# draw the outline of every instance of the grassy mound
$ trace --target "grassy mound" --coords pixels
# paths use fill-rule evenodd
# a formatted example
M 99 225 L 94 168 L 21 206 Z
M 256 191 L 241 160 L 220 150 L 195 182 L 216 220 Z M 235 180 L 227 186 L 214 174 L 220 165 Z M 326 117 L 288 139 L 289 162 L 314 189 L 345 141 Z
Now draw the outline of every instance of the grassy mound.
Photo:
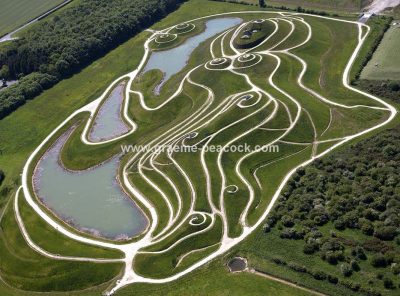
M 239 49 L 245 49 L 252 48 L 258 45 L 272 33 L 275 27 L 275 26 L 272 22 L 260 19 L 261 20 L 255 20 L 250 22 L 244 26 L 234 41 L 234 46 Z

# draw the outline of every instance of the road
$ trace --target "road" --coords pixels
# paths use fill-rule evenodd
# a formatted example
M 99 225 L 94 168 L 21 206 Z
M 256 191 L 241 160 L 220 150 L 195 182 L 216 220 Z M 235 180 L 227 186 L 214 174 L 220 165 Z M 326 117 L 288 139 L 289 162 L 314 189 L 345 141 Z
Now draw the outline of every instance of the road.
M 386 8 L 395 7 L 399 5 L 400 5 L 400 0 L 375 0 L 366 8 L 366 12 L 370 14 L 378 14 L 385 10 Z
M 379 14 L 387 8 L 394 7 L 400 5 L 400 0 L 374 0 L 371 4 L 364 9 L 365 11 L 361 17 L 360 16 L 359 22 L 366 23 L 370 17 L 374 15 Z

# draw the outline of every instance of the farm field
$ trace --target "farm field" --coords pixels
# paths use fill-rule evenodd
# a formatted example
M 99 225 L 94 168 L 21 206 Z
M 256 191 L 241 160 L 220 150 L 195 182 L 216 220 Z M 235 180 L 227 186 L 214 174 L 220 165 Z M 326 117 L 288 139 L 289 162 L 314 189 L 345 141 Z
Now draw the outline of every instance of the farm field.
M 278 7 L 283 5 L 292 8 L 296 8 L 299 6 L 306 9 L 323 10 L 342 12 L 357 12 L 361 11 L 363 7 L 364 7 L 368 4 L 368 0 L 332 0 L 334 1 L 326 0 L 272 0 L 270 1 L 266 1 L 267 5 L 277 6 Z M 254 5 L 258 5 L 259 0 L 247 0 L 243 1 Z
M 372 58 L 364 69 L 361 74 L 361 79 L 376 80 L 400 80 L 400 60 L 398 55 L 398 51 L 400 42 L 400 25 L 398 21 L 394 21 L 389 29 L 384 36 L 384 37 L 379 46 L 375 52 Z M 395 22 L 398 25 L 394 25 Z
M 0 36 L 4 35 L 11 32 L 34 18 L 39 16 L 49 10 L 65 1 L 66 0 L 19 0 L 15 1 L 11 0 L 0 0 Z
M 305 292 L 247 273 L 231 274 L 224 265 L 234 252 L 260 231 L 285 184 L 298 169 L 338 148 L 377 132 L 396 122 L 396 109 L 387 102 L 348 85 L 351 66 L 366 38 L 367 27 L 351 21 L 273 11 L 250 13 L 245 11 L 248 7 L 231 4 L 191 0 L 171 15 L 114 50 L 76 75 L 59 83 L 0 122 L 1 159 L 0 166 L 6 173 L 0 201 L 1 216 L 0 289 L 11 295 L 26 295 L 27 291 L 44 292 L 53 291 L 55 295 L 97 295 L 104 292 L 117 295 L 140 293 L 152 295 L 179 295 L 183 293 L 217 295 L 250 293 L 258 295 L 309 295 Z M 41 180 L 36 168 L 46 168 L 43 161 L 50 158 L 54 147 L 61 146 L 56 156 L 69 171 L 63 170 L 65 179 L 79 171 L 81 178 L 113 161 L 123 145 L 161 147 L 165 150 L 128 151 L 119 157 L 118 168 L 112 177 L 113 185 L 122 187 L 132 206 L 136 206 L 148 220 L 144 232 L 133 235 L 122 233 L 114 239 L 81 225 L 68 216 L 46 205 L 46 197 L 33 180 Z M 105 125 L 115 122 L 127 129 L 97 140 L 91 136 L 105 112 L 101 112 L 116 93 L 120 94 L 116 117 L 104 121 Z M 258 42 L 244 49 L 237 48 L 233 41 L 241 34 L 244 27 L 255 23 L 269 24 L 261 37 L 253 38 Z M 207 151 L 208 147 L 235 147 L 248 144 L 251 151 Z M 167 55 L 178 48 L 194 48 L 192 52 L 182 51 L 172 59 Z M 192 147 L 191 152 L 168 150 L 175 147 Z M 89 186 L 108 187 L 100 182 Z M 258 34 L 256 25 L 250 34 Z M 37 274 L 41 275 L 40 281 L 34 281 Z M 278 150 L 267 150 L 277 145 Z M 65 185 L 59 182 L 58 189 Z

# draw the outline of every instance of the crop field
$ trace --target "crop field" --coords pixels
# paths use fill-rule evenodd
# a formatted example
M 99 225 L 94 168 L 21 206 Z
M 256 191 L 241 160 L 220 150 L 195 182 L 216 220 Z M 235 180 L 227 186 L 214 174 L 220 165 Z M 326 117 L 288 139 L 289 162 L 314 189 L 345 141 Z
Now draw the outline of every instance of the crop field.
M 304 295 L 308 293 L 248 273 L 230 274 L 223 265 L 231 252 L 259 230 L 271 211 L 285 184 L 296 171 L 340 147 L 387 126 L 395 117 L 396 109 L 385 101 L 349 86 L 349 78 L 351 67 L 367 37 L 368 27 L 353 21 L 277 11 L 248 12 L 249 7 L 213 2 L 205 7 L 200 0 L 191 0 L 176 12 L 113 51 L 81 72 L 60 83 L 0 122 L 1 167 L 6 173 L 5 185 L 7 189 L 2 191 L 0 223 L 0 291 L 13 295 L 27 295 L 24 291 L 53 292 L 58 295 L 96 295 L 103 292 L 118 295 L 131 295 L 135 293 L 179 295 L 183 293 L 221 295 L 228 293 L 225 283 L 237 284 L 234 295 L 243 295 L 243 291 L 251 291 L 255 295 Z M 113 178 L 146 218 L 147 226 L 141 234 L 115 239 L 103 237 L 100 232 L 87 231 L 59 215 L 44 203 L 34 182 L 36 169 L 58 143 L 62 143 L 57 158 L 68 171 L 83 175 L 102 167 L 115 157 L 119 158 L 118 169 Z M 118 117 L 129 130 L 100 141 L 89 138 L 102 114 L 101 110 L 117 88 L 123 88 Z M 248 27 L 255 36 L 241 49 L 236 43 Z M 13 138 L 7 128 L 11 123 L 20 132 Z M 147 149 L 121 152 L 121 148 L 130 146 Z M 208 34 L 213 24 L 226 29 Z M 181 50 L 172 60 L 167 54 L 174 50 Z M 40 274 L 40 281 L 34 281 L 34 274 Z M 155 63 L 152 59 L 157 54 L 162 55 Z M 206 36 L 196 44 L 193 40 Z M 188 47 L 191 51 L 185 56 Z
M 66 0 L 19 0 L 15 1 L 11 0 L 0 0 L 0 36 L 4 35 L 11 32 L 16 29 L 20 26 L 37 17 L 49 10 L 65 1 Z
M 400 61 L 398 53 L 399 49 L 400 39 L 400 25 L 398 21 L 395 21 L 392 25 L 390 29 L 386 32 L 383 39 L 374 54 L 372 58 L 364 69 L 361 74 L 361 79 L 376 80 L 400 80 Z M 394 25 L 395 22 L 398 25 Z

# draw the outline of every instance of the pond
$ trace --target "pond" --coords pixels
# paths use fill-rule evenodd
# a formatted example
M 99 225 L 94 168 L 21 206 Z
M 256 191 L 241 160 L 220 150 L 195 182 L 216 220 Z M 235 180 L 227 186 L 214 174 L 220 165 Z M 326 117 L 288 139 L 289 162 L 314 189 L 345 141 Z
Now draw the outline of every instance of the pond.
M 185 66 L 192 52 L 198 47 L 200 43 L 220 33 L 241 23 L 242 19 L 238 18 L 229 17 L 225 18 L 217 18 L 205 22 L 205 30 L 201 33 L 195 36 L 188 38 L 183 44 L 168 50 L 153 52 L 150 57 L 144 69 L 144 73 L 150 70 L 157 69 L 161 70 L 164 74 L 163 81 L 156 87 L 155 92 L 158 93 L 164 83 L 175 74 L 181 71 Z
M 120 158 L 115 157 L 93 168 L 83 171 L 68 171 L 60 163 L 60 151 L 73 129 L 69 131 L 63 134 L 51 148 L 47 150 L 39 162 L 34 172 L 33 179 L 35 192 L 44 205 L 50 209 L 58 217 L 75 228 L 93 235 L 109 239 L 122 240 L 138 235 L 147 227 L 148 222 L 143 213 L 122 189 L 116 178 Z
M 235 272 L 244 271 L 247 267 L 247 261 L 245 258 L 239 257 L 235 257 L 231 259 L 228 264 L 228 269 L 229 267 L 230 272 Z
M 116 86 L 102 104 L 97 114 L 92 127 L 89 133 L 89 140 L 94 142 L 98 142 L 102 141 L 109 140 L 122 135 L 128 132 L 129 128 L 122 118 L 122 111 L 124 102 L 124 98 L 125 82 L 122 82 Z

